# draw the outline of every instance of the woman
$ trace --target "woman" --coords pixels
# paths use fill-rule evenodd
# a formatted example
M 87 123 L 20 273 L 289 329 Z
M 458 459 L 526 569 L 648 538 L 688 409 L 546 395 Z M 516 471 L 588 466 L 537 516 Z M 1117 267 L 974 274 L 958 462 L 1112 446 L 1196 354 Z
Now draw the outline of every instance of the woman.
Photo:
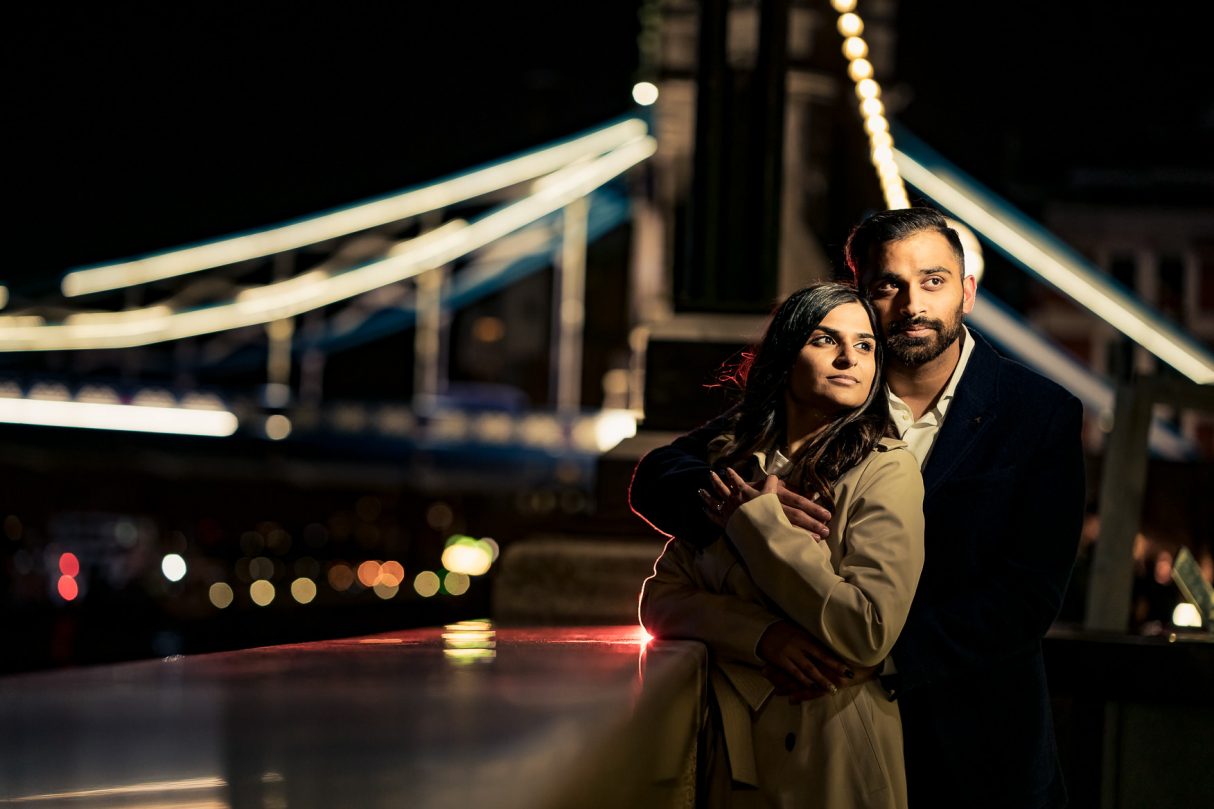
M 887 437 L 889 417 L 880 377 L 882 353 L 872 308 L 852 287 L 825 282 L 795 292 L 777 309 L 749 366 L 742 369 L 743 393 L 729 420 L 730 430 L 710 443 L 710 459 L 724 474 L 714 477 L 715 494 L 705 493 L 723 537 L 701 549 L 672 538 L 642 588 L 641 623 L 656 637 L 698 639 L 710 647 L 714 729 L 724 738 L 710 754 L 706 803 L 719 806 L 904 807 L 906 795 L 899 714 L 874 678 L 854 677 L 855 669 L 882 663 L 905 621 L 923 561 L 922 481 L 917 463 L 903 442 Z M 772 679 L 793 678 L 804 684 L 814 672 L 804 663 L 810 635 L 848 661 L 841 689 L 825 681 L 823 696 L 797 703 L 773 694 Z M 832 511 L 829 534 L 823 541 L 790 523 L 776 495 L 779 478 Z

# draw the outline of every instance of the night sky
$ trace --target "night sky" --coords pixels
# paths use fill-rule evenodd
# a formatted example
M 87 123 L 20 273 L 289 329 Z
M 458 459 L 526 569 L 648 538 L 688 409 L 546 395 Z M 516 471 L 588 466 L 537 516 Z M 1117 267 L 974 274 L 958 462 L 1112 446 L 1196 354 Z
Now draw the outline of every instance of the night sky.
M 529 0 L 525 3 L 450 1 L 438 3 L 85 3 L 75 10 L 30 7 L 9 13 L 4 37 L 5 189 L 19 211 L 7 232 L 7 254 L 0 280 L 35 293 L 52 290 L 63 269 L 259 226 L 399 189 L 582 130 L 628 110 L 637 61 L 635 4 L 618 0 Z M 1191 172 L 1198 184 L 1214 170 L 1214 66 L 1206 3 L 1069 2 L 976 3 L 960 0 L 899 3 L 898 77 L 888 85 L 905 103 L 897 115 L 906 125 L 963 168 L 1027 207 L 1059 193 L 1076 166 L 1135 168 L 1163 165 Z

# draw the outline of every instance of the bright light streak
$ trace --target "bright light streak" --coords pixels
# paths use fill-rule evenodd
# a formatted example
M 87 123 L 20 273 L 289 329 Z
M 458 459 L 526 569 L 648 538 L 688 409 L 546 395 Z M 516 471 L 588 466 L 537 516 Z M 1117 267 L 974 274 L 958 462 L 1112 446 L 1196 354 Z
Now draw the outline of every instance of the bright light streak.
M 239 425 L 236 416 L 228 411 L 109 404 L 0 397 L 0 422 L 41 426 L 50 426 L 219 437 L 231 436 Z
M 15 351 L 123 348 L 217 332 L 296 316 L 409 278 L 462 257 L 555 212 L 651 156 L 656 150 L 656 140 L 642 135 L 589 162 L 563 168 L 546 177 L 544 185 L 529 196 L 496 209 L 472 222 L 454 221 L 400 244 L 391 257 L 336 274 L 308 278 L 306 283 L 291 279 L 241 293 L 231 302 L 165 315 L 160 307 L 133 311 L 121 324 L 80 322 L 0 330 L 0 351 Z M 140 310 L 148 314 L 146 322 L 134 315 Z
M 132 260 L 72 271 L 62 281 L 63 294 L 70 297 L 128 287 L 288 251 L 443 208 L 545 175 L 584 157 L 597 155 L 645 135 L 646 125 L 640 119 L 629 119 L 583 136 L 424 187 L 260 231 L 232 237 Z
M 1022 227 L 1004 221 L 995 213 L 1002 207 L 998 201 L 943 168 L 930 169 L 896 148 L 893 155 L 906 180 L 1059 290 L 1165 362 L 1198 384 L 1214 384 L 1214 357 L 1156 313 L 1114 285 L 1100 273 L 1067 256 L 1060 247 Z
M 144 782 L 121 786 L 97 788 L 65 792 L 28 795 L 7 799 L 11 804 L 49 801 L 65 801 L 75 799 L 100 798 L 128 795 L 195 791 L 225 788 L 228 784 L 222 779 L 215 776 L 180 780 Z M 210 808 L 211 804 L 196 804 L 192 802 L 188 805 Z M 226 806 L 226 803 L 217 803 L 216 806 Z
M 161 563 L 161 569 L 164 576 L 170 581 L 176 582 L 181 580 L 186 575 L 187 569 L 187 565 L 184 559 L 178 554 L 172 553 L 164 556 Z

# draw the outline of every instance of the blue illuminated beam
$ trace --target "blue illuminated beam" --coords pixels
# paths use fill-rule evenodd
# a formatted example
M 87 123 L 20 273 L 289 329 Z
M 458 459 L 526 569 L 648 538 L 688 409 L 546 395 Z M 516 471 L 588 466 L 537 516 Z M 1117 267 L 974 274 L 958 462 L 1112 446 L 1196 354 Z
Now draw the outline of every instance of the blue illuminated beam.
M 1049 232 L 952 165 L 912 135 L 898 127 L 896 135 L 895 161 L 905 180 L 970 227 L 1024 269 L 1030 271 L 1197 384 L 1214 384 L 1214 355 L 1156 311 L 1127 292 Z

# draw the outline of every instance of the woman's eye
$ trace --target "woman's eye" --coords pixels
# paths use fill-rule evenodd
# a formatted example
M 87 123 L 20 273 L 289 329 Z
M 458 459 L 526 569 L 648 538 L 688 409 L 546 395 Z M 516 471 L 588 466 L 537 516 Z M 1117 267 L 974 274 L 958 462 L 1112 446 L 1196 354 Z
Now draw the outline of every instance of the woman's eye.
M 810 345 L 833 345 L 834 341 L 829 335 L 820 335 L 810 340 Z

